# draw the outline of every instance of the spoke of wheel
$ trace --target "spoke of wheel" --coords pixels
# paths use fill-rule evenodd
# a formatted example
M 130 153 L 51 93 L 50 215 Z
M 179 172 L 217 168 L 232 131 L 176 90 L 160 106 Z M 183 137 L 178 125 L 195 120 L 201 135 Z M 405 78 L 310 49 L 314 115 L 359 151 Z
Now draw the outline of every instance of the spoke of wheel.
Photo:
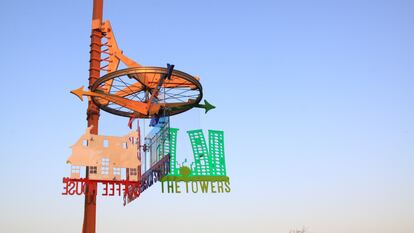
M 126 87 L 130 90 L 132 95 L 133 95 L 137 98 L 139 99 L 134 92 L 129 86 L 129 85 L 124 82 L 122 79 L 118 78 L 122 83 L 124 83 L 125 86 L 126 84 Z
M 199 95 L 194 95 L 196 96 L 168 96 L 170 97 L 163 99 L 165 100 L 169 100 L 173 98 L 186 98 L 188 102 L 189 99 L 191 99 L 195 98 Z
M 176 97 L 170 96 L 171 97 L 167 99 L 175 99 L 181 102 L 186 103 L 186 101 L 181 100 L 180 97 Z M 182 98 L 182 97 L 181 96 L 181 98 Z
M 191 90 L 189 90 L 187 91 L 186 91 L 174 94 L 175 93 L 169 93 L 168 96 L 182 96 L 183 98 L 189 95 L 182 95 L 185 93 L 189 91 Z M 197 95 L 197 96 L 200 94 L 190 94 L 191 97 L 195 95 Z
M 140 90 L 138 90 L 133 93 L 129 93 L 124 86 L 114 85 L 113 87 L 118 91 L 114 93 L 111 93 L 116 95 L 121 93 L 123 98 L 133 95 L 139 99 L 141 101 L 143 101 L 143 99 L 139 97 L 139 93 L 143 91 L 142 89 Z M 140 85 L 142 85 L 141 82 Z M 119 88 L 120 87 L 122 88 Z M 122 94 L 123 93 L 125 94 Z
M 198 89 L 194 90 L 186 88 L 168 88 L 170 89 L 165 92 L 168 93 L 168 92 L 178 90 L 176 91 L 183 90 L 183 94 L 184 93 L 188 91 L 198 91 Z
M 171 93 L 167 95 L 166 94 L 166 98 L 173 96 L 174 97 L 179 97 L 184 98 L 188 97 L 186 98 L 194 97 L 198 97 L 199 95 L 198 93 L 190 94 L 182 95 L 184 94 L 175 94 Z

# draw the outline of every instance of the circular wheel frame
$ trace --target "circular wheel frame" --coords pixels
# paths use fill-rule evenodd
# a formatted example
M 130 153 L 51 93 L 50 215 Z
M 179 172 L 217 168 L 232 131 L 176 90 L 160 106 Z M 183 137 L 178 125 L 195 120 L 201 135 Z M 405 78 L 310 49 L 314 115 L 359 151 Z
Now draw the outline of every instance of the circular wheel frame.
M 91 87 L 91 92 L 103 92 L 107 94 L 115 95 L 132 100 L 144 103 L 148 103 L 149 98 L 157 88 L 160 78 L 167 74 L 167 69 L 162 67 L 134 67 L 115 71 L 107 74 L 98 79 Z M 170 79 L 165 79 L 159 89 L 155 102 L 161 105 L 159 114 L 165 116 L 172 116 L 186 111 L 197 105 L 201 100 L 203 95 L 202 91 L 202 87 L 199 81 L 192 76 L 184 72 L 177 70 L 173 70 L 172 74 Z M 145 115 L 134 111 L 99 97 L 92 97 L 92 101 L 101 109 L 109 113 L 121 116 L 128 117 L 132 115 L 139 118 L 151 118 L 153 115 Z

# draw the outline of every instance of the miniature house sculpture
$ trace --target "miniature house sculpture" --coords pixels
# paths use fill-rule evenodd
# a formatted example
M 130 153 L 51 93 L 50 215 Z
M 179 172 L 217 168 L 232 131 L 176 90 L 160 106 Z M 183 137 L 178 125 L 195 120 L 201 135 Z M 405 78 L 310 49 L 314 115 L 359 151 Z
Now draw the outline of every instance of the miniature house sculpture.
M 123 170 L 128 171 L 127 179 L 131 181 L 137 181 L 140 179 L 139 175 L 140 163 L 138 151 L 138 132 L 132 131 L 126 135 L 121 137 L 111 136 L 95 135 L 90 133 L 91 128 L 90 126 L 72 147 L 72 153 L 66 162 L 71 165 L 71 178 L 80 178 L 80 167 L 89 167 L 89 179 L 94 180 L 121 180 L 121 175 Z

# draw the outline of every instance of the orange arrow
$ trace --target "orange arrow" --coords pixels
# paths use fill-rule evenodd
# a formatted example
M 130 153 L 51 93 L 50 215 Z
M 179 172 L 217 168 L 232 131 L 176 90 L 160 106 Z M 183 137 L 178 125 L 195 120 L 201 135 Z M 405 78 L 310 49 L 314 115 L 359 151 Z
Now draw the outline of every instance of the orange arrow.
M 158 113 L 161 106 L 160 104 L 154 103 L 150 104 L 151 108 L 149 111 L 148 107 L 148 103 L 145 103 L 128 99 L 111 94 L 101 93 L 88 91 L 84 91 L 83 86 L 75 90 L 72 90 L 71 93 L 77 96 L 82 102 L 83 100 L 83 96 L 90 96 L 99 97 L 108 101 L 110 101 L 114 103 L 136 112 L 140 113 L 147 116 L 148 115 L 152 115 Z

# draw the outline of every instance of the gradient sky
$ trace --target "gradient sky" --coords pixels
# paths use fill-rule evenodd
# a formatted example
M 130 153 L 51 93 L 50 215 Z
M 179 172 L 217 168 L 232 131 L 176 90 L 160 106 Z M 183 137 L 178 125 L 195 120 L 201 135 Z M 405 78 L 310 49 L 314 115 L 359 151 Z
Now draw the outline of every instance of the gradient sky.
M 180 128 L 179 160 L 191 156 L 185 130 L 196 128 L 225 130 L 227 168 L 232 187 L 231 194 L 162 194 L 159 184 L 144 192 L 138 200 L 123 208 L 121 198 L 98 198 L 97 229 L 98 233 L 129 232 L 215 233 L 228 232 L 270 232 L 285 233 L 305 226 L 311 233 L 379 233 L 414 232 L 414 90 L 414 1 L 385 0 L 369 1 L 259 1 L 125 1 L 105 0 L 104 18 L 111 20 L 119 45 L 127 55 L 144 65 L 163 66 L 168 62 L 175 64 L 177 69 L 201 77 L 206 99 L 218 107 L 206 115 L 199 109 L 172 118 L 173 125 Z M 85 130 L 86 102 L 81 102 L 68 91 L 87 85 L 92 1 L 4 1 L 0 2 L 1 85 L 0 146 L 1 165 L 0 214 L 0 232 L 66 233 L 81 231 L 83 215 L 83 197 L 62 196 L 62 177 L 69 175 L 69 165 L 65 164 L 71 146 Z M 126 119 L 101 113 L 100 134 L 123 135 L 128 131 Z

